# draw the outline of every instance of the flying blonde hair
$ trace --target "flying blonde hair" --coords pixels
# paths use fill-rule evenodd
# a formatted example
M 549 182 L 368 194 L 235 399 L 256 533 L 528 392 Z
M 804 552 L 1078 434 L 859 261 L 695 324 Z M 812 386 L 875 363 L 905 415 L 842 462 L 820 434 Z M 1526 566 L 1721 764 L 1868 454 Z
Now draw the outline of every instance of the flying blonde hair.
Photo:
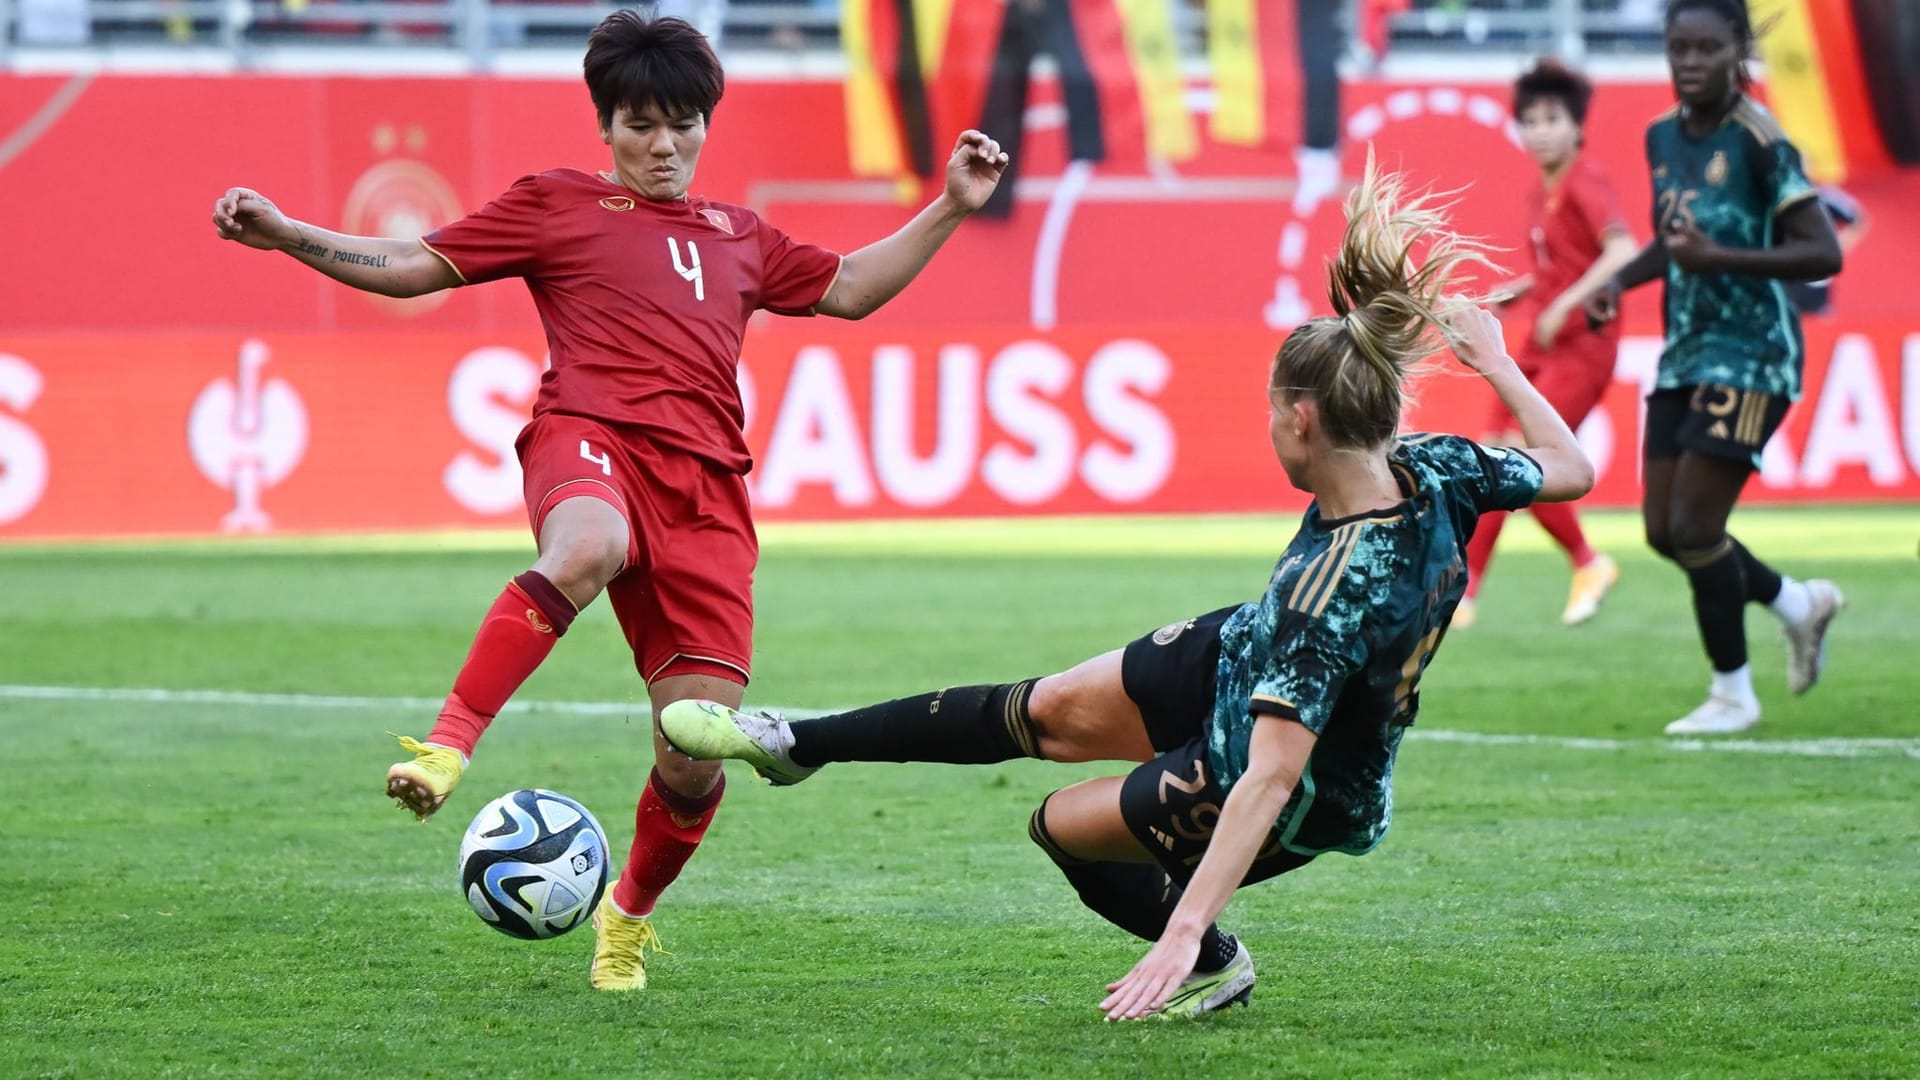
M 1365 174 L 1345 205 L 1347 223 L 1340 249 L 1329 265 L 1329 296 L 1335 315 L 1316 317 L 1292 331 L 1279 350 L 1271 369 L 1270 392 L 1278 401 L 1309 393 L 1317 402 L 1320 425 L 1336 447 L 1366 449 L 1380 448 L 1395 436 L 1406 397 L 1406 381 L 1417 364 L 1453 344 L 1442 315 L 1451 307 L 1475 300 L 1454 295 L 1453 284 L 1462 269 L 1474 263 L 1493 269 L 1485 245 L 1450 230 L 1446 194 L 1407 195 L 1402 175 L 1378 170 L 1370 147 Z

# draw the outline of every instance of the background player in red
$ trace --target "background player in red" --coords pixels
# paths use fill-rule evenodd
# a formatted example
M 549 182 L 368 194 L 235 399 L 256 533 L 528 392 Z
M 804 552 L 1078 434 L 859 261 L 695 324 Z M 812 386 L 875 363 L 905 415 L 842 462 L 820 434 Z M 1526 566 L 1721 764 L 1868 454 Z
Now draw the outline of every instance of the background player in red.
M 517 447 L 539 558 L 494 600 L 427 740 L 400 739 L 412 757 L 389 770 L 386 791 L 424 820 L 445 803 L 485 728 L 587 604 L 606 590 L 657 714 L 667 703 L 690 697 L 740 704 L 751 661 L 752 577 L 758 554 L 744 477 L 750 466 L 736 375 L 744 327 L 755 310 L 860 319 L 890 300 L 915 277 L 962 220 L 993 193 L 1008 159 L 995 141 L 974 130 L 961 135 L 949 160 L 944 193 L 897 233 L 846 256 L 795 242 L 748 210 L 688 194 L 725 78 L 708 41 L 687 22 L 620 11 L 606 18 L 589 37 L 583 71 L 613 167 L 598 173 L 559 169 L 523 178 L 484 208 L 419 240 L 348 236 L 289 219 L 256 191 L 234 187 L 216 202 L 213 220 L 221 237 L 263 250 L 279 250 L 347 285 L 388 296 L 410 296 L 507 277 L 525 278 L 547 333 L 552 363 Z M 601 989 L 638 989 L 646 983 L 644 952 L 659 945 L 648 916 L 706 832 L 725 785 L 720 767 L 671 752 L 655 730 L 655 767 L 640 798 L 629 862 L 597 912 L 592 984 Z
M 1532 308 L 1531 328 L 1518 360 L 1524 374 L 1575 430 L 1604 395 L 1614 369 L 1620 332 L 1617 321 L 1593 327 L 1580 315 L 1585 301 L 1637 252 L 1614 189 L 1600 170 L 1582 157 L 1583 127 L 1593 92 L 1589 80 L 1555 61 L 1541 60 L 1514 84 L 1514 112 L 1526 150 L 1539 167 L 1541 181 L 1530 194 L 1528 204 L 1532 272 L 1507 287 L 1508 302 Z M 1535 503 L 1529 511 L 1567 555 L 1574 571 L 1562 623 L 1576 625 L 1592 617 L 1619 574 L 1615 562 L 1589 546 L 1572 503 Z M 1470 581 L 1451 625 L 1464 630 L 1477 618 L 1477 597 L 1507 514 L 1491 513 L 1482 518 L 1468 548 Z M 1511 414 L 1496 400 L 1484 441 L 1509 445 L 1518 437 Z

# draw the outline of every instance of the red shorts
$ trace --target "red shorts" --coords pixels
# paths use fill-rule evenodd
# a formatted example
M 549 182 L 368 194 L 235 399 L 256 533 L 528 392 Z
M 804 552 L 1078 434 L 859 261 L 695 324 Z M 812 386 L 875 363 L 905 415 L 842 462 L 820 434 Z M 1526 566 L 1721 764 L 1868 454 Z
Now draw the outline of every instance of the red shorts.
M 1616 360 L 1617 341 L 1585 334 L 1576 345 L 1559 347 L 1547 354 L 1531 348 L 1516 361 L 1522 372 L 1569 426 L 1576 430 L 1602 398 L 1612 381 Z M 1517 425 L 1510 411 L 1496 397 L 1489 411 L 1484 432 L 1491 435 L 1514 431 Z
M 711 674 L 745 683 L 749 675 L 752 643 L 752 582 L 758 551 L 745 478 L 690 455 L 662 447 L 630 431 L 569 414 L 551 413 L 536 418 L 520 433 L 515 447 L 524 472 L 524 497 L 536 538 L 547 515 L 562 500 L 583 496 L 601 499 L 622 513 L 629 525 L 628 562 L 605 590 L 644 680 L 684 674 Z

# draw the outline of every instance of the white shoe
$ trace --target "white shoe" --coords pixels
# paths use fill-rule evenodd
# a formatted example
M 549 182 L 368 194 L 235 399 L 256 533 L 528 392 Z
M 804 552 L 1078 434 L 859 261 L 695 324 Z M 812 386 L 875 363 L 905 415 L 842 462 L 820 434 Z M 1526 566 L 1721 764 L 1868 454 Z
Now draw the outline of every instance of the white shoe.
M 1847 606 L 1844 594 L 1830 580 L 1814 579 L 1804 583 L 1810 597 L 1810 609 L 1806 618 L 1797 623 L 1784 626 L 1782 634 L 1788 646 L 1788 685 L 1791 692 L 1797 695 L 1806 693 L 1818 681 L 1823 669 L 1826 655 L 1825 636 L 1831 621 Z
M 1747 701 L 1711 692 L 1705 702 L 1690 713 L 1668 724 L 1664 730 L 1669 735 L 1733 734 L 1748 731 L 1759 723 L 1761 712 L 1757 701 Z

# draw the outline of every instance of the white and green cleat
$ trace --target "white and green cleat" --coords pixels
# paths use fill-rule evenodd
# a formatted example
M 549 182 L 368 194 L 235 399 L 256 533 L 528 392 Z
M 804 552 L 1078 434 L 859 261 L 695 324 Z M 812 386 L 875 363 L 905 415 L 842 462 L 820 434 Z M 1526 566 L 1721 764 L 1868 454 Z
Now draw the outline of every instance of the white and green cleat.
M 797 784 L 819 769 L 795 764 L 789 755 L 794 741 L 789 723 L 778 717 L 746 713 L 710 700 L 687 699 L 671 703 L 662 710 L 659 719 L 661 731 L 671 747 L 697 760 L 741 760 L 752 766 L 759 775 L 777 787 Z
M 1809 595 L 1809 613 L 1801 622 L 1784 627 L 1782 633 L 1788 646 L 1788 680 L 1790 692 L 1797 695 L 1804 694 L 1813 687 L 1822 674 L 1826 660 L 1826 634 L 1831 623 L 1846 607 L 1846 597 L 1832 581 L 1815 579 L 1804 583 Z
M 1236 1003 L 1244 1005 L 1248 1004 L 1256 977 L 1250 953 L 1245 944 L 1235 939 L 1236 950 L 1233 959 L 1217 972 L 1191 974 L 1153 1016 L 1160 1019 L 1194 1018 Z

